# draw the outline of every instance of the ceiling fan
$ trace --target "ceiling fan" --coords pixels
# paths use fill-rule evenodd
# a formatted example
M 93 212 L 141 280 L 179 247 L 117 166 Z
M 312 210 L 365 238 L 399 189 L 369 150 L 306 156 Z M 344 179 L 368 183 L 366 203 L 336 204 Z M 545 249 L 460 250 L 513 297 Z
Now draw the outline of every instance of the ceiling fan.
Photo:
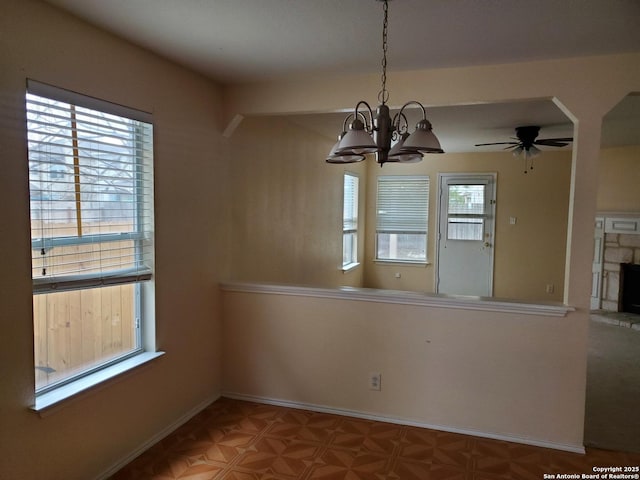
M 562 147 L 573 141 L 572 137 L 551 138 L 537 139 L 540 128 L 539 126 L 521 126 L 515 128 L 516 133 L 516 137 L 512 137 L 514 141 L 504 142 L 498 142 L 478 144 L 474 146 L 503 145 L 508 145 L 504 150 L 512 150 L 514 156 L 523 156 L 525 160 L 525 169 L 524 173 L 527 173 L 527 164 L 530 159 L 530 165 L 529 169 L 533 170 L 533 158 L 539 155 L 542 151 L 535 146 Z

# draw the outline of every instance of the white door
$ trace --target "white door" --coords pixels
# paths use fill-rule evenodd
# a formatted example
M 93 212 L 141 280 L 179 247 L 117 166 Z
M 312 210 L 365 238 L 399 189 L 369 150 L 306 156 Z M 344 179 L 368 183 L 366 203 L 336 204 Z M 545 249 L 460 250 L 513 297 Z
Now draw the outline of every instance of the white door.
M 439 217 L 437 239 L 436 292 L 440 293 L 491 297 L 493 293 L 493 249 L 495 217 L 495 194 L 496 174 L 440 174 L 439 179 Z

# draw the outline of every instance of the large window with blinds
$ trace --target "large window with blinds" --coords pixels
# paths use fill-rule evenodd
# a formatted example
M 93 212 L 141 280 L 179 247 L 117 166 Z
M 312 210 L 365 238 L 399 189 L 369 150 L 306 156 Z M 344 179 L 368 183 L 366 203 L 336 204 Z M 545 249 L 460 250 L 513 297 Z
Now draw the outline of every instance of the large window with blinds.
M 343 202 L 343 258 L 342 265 L 343 269 L 349 269 L 355 267 L 358 263 L 357 245 L 358 215 L 359 177 L 352 173 L 344 173 L 344 179 Z
M 376 252 L 376 260 L 416 263 L 426 263 L 426 258 L 429 191 L 429 178 L 425 176 L 379 176 L 377 185 Z
M 153 272 L 153 128 L 149 114 L 29 80 L 26 97 L 31 228 L 34 334 L 36 381 L 36 394 L 44 393 L 78 378 L 143 352 L 142 329 L 151 320 L 153 299 L 150 284 Z

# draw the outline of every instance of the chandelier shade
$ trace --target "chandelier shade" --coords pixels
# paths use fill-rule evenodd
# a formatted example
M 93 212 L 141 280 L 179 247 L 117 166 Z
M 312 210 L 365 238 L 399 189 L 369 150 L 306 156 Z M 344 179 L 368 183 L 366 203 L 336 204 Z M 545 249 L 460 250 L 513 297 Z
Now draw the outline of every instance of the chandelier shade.
M 326 161 L 328 163 L 333 163 L 337 164 L 342 163 L 356 163 L 365 160 L 365 156 L 361 154 L 360 155 L 356 154 L 341 154 L 331 153 L 327 156 Z
M 362 161 L 366 158 L 363 154 L 345 153 L 337 153 L 338 146 L 343 135 L 338 137 L 338 141 L 334 145 L 326 159 L 326 163 L 354 163 Z
M 419 102 L 415 101 L 406 102 L 398 113 L 391 117 L 390 110 L 387 104 L 389 93 L 386 88 L 387 46 L 388 20 L 388 0 L 377 0 L 382 2 L 384 7 L 382 56 L 382 85 L 378 97 L 380 104 L 377 108 L 375 115 L 368 103 L 362 100 L 357 103 L 353 113 L 349 114 L 343 123 L 343 132 L 325 160 L 329 163 L 349 163 L 362 161 L 365 154 L 375 153 L 377 163 L 381 165 L 388 162 L 413 163 L 422 160 L 423 154 L 444 153 L 439 141 L 433 131 L 431 122 L 427 120 L 425 107 Z M 414 133 L 408 133 L 407 119 L 404 114 L 404 109 L 410 105 L 417 105 L 422 110 L 422 118 L 417 124 Z M 369 114 L 368 118 L 359 110 L 361 106 L 365 107 Z M 354 117 L 347 131 L 346 127 L 347 120 Z M 392 141 L 396 142 L 392 148 Z
M 339 142 L 336 151 L 337 154 L 353 154 L 358 155 L 377 152 L 379 149 L 370 134 L 365 130 L 363 122 L 357 118 L 351 123 L 351 124 L 349 129 Z
M 387 162 L 410 163 L 416 163 L 422 160 L 422 153 L 415 151 L 402 151 L 405 141 L 410 135 L 406 132 L 399 136 L 399 139 L 389 152 Z
M 438 139 L 433 133 L 431 124 L 428 120 L 424 119 L 417 123 L 416 129 L 406 140 L 402 148 L 402 151 L 411 152 L 417 151 L 423 153 L 444 153 Z

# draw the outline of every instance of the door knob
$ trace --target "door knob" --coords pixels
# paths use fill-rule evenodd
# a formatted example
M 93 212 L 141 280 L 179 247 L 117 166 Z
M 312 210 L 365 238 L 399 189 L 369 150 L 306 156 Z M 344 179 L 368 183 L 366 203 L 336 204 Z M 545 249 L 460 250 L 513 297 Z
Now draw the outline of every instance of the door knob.
M 484 247 L 491 247 L 491 244 L 489 242 L 485 242 L 484 245 Z

